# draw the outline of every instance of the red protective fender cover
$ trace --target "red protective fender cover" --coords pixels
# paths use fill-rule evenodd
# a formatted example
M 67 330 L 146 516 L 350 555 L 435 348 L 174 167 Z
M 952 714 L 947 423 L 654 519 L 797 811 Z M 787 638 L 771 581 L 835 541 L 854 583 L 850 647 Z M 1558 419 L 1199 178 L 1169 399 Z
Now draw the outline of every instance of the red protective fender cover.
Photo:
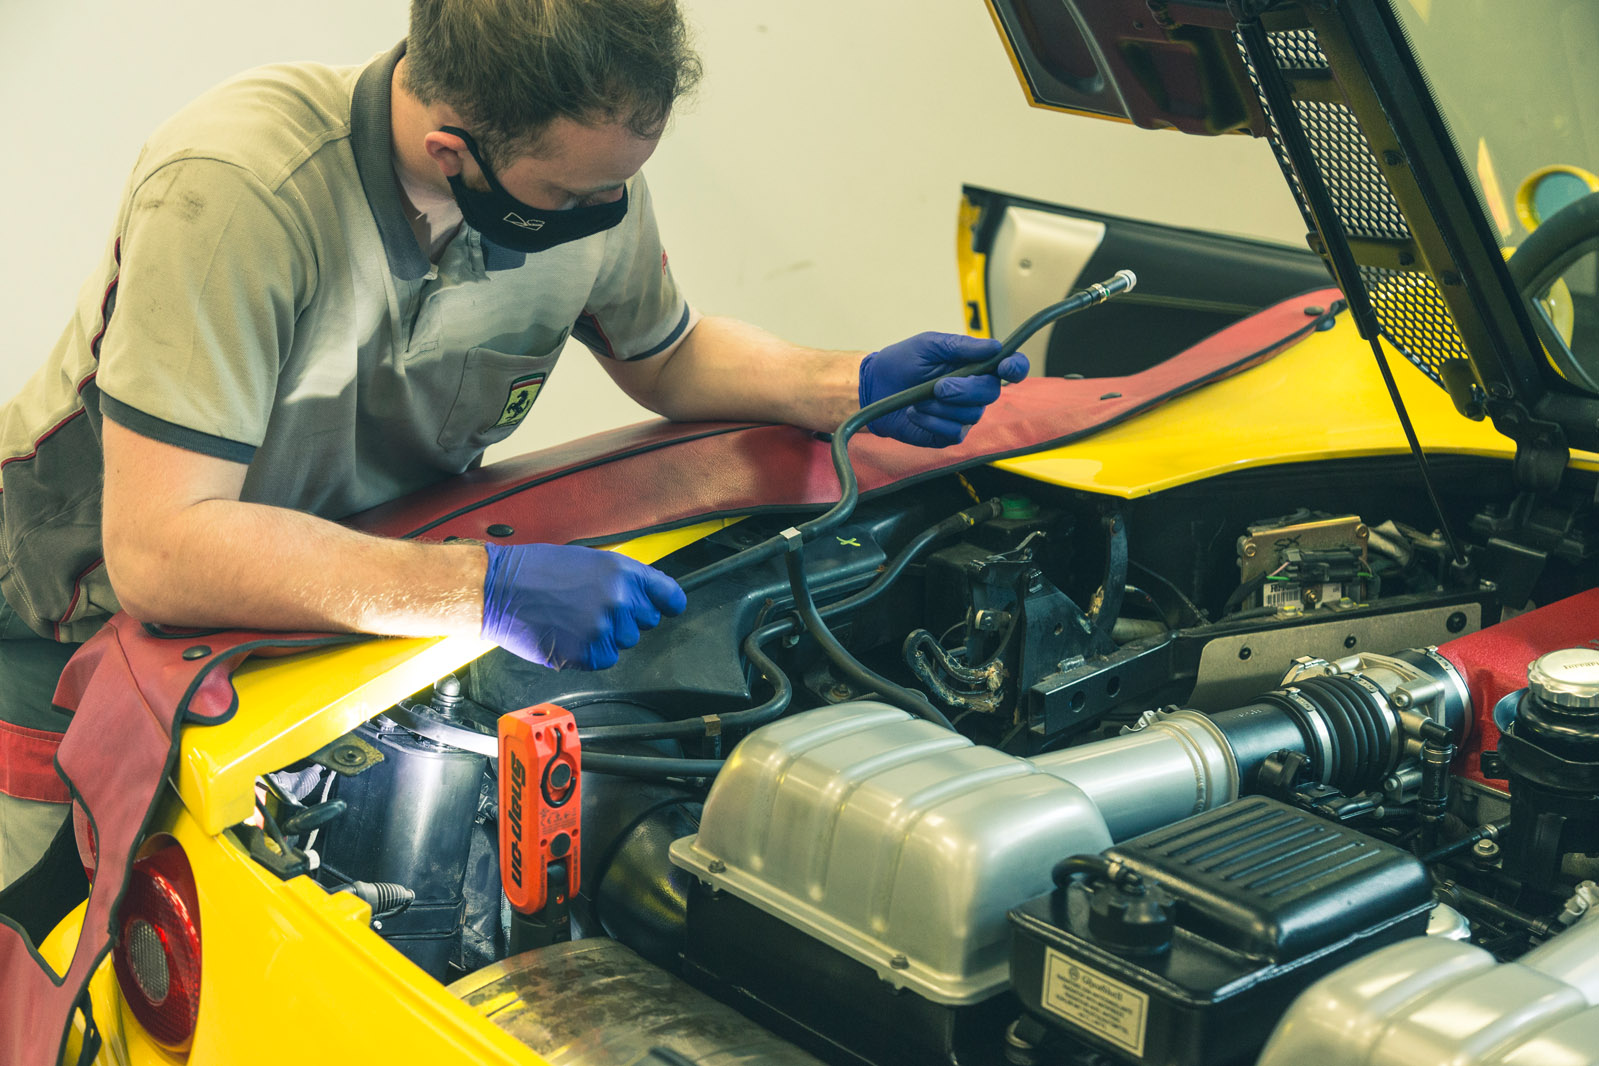
M 158 792 L 176 760 L 177 726 L 186 722 L 213 724 L 231 718 L 237 702 L 230 678 L 237 666 L 253 654 L 277 654 L 357 639 L 348 635 L 215 633 L 196 636 L 152 631 L 119 613 L 78 651 L 63 673 L 53 701 L 75 715 L 54 759 L 59 772 L 90 820 L 98 846 L 98 864 L 79 941 L 67 973 L 54 975 L 19 928 L 7 920 L 0 924 L 0 1063 L 4 1066 L 52 1066 L 58 1059 L 79 995 L 111 945 L 113 916 Z
M 176 758 L 178 724 L 224 722 L 236 707 L 230 675 L 245 658 L 361 639 L 350 635 L 159 632 L 118 614 L 68 663 L 54 701 L 75 714 L 55 759 L 58 771 L 92 823 L 99 859 L 82 931 L 68 972 L 54 975 L 19 928 L 0 915 L 0 1066 L 54 1066 L 84 986 L 111 946 L 112 919 L 159 791 Z M 791 426 L 657 423 L 633 426 L 481 469 L 349 520 L 354 527 L 392 536 L 487 538 L 490 524 L 511 525 L 515 541 L 578 542 L 685 525 L 708 518 L 771 510 L 818 509 L 835 502 L 838 488 L 825 443 Z M 1341 296 L 1331 289 L 1294 297 L 1229 327 L 1155 367 L 1129 377 L 1076 380 L 1034 378 L 1006 390 L 963 444 L 940 450 L 919 449 L 863 433 L 851 446 L 863 494 L 1070 440 L 1131 417 L 1182 393 L 1256 365 L 1297 342 L 1325 319 L 1306 317 L 1308 305 L 1332 306 Z M 183 652 L 203 645 L 207 653 L 187 660 Z
M 589 542 L 769 510 L 820 510 L 838 501 L 839 486 L 827 445 L 811 433 L 791 426 L 653 422 L 637 424 L 489 466 L 347 520 L 357 528 L 394 535 L 558 543 Z M 1125 420 L 1192 389 L 1254 366 L 1298 341 L 1326 319 L 1306 316 L 1306 307 L 1331 307 L 1341 300 L 1337 290 L 1323 290 L 1281 302 L 1211 336 L 1163 363 L 1126 377 L 1085 379 L 1031 378 L 1006 389 L 961 444 L 942 449 L 916 448 L 863 431 L 851 441 L 850 451 L 863 496 L 993 460 L 1067 442 Z M 490 526 L 505 526 L 514 532 L 490 534 Z
M 1526 687 L 1528 665 L 1544 653 L 1570 647 L 1599 647 L 1599 589 L 1592 589 L 1443 644 L 1437 651 L 1458 670 L 1470 690 L 1474 727 L 1457 756 L 1456 772 L 1470 779 L 1504 789 L 1506 782 L 1483 777 L 1480 767 L 1480 753 L 1498 748 L 1500 733 L 1492 718 L 1494 707 L 1505 695 Z

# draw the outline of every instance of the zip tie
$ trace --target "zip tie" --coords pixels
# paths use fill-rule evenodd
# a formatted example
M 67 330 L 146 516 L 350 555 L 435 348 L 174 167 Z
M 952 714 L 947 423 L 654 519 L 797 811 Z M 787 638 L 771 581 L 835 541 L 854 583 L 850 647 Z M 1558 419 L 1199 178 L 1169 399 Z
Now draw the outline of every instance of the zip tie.
M 713 714 L 704 716 L 702 720 L 705 726 L 706 736 L 711 737 L 720 736 L 722 731 L 722 720 L 720 715 Z
M 791 526 L 778 534 L 785 540 L 785 551 L 791 553 L 799 550 L 803 545 L 803 538 L 801 532 L 796 528 Z

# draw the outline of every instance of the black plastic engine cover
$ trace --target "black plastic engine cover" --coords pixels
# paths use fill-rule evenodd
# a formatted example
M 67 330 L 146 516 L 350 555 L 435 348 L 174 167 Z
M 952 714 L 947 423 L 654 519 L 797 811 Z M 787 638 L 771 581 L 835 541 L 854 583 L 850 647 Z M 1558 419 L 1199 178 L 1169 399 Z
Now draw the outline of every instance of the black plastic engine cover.
M 713 892 L 696 880 L 689 897 L 684 973 L 689 981 L 764 1026 L 836 1066 L 1003 1066 L 1003 1029 L 1021 1010 L 1014 997 L 1003 991 L 974 1004 L 957 1006 L 935 1003 L 908 990 L 889 986 L 870 968 L 757 907 L 724 892 Z
M 1013 927 L 1012 979 L 1014 989 L 1030 1012 L 1082 1042 L 1126 1061 L 1153 1066 L 1211 1066 L 1252 1061 L 1290 1000 L 1329 970 L 1392 941 L 1424 933 L 1433 901 L 1427 871 L 1417 859 L 1401 849 L 1276 801 L 1254 796 L 1134 839 L 1103 852 L 1104 857 L 1162 889 L 1177 901 L 1169 949 L 1141 957 L 1119 954 L 1096 940 L 1089 927 L 1091 888 L 1078 882 L 1009 912 Z

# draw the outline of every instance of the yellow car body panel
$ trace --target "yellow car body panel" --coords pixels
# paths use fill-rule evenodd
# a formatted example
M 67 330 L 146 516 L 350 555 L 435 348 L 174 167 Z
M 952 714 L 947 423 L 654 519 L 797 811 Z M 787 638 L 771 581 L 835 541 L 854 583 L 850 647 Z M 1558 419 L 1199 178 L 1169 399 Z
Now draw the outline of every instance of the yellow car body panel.
M 180 804 L 163 804 L 150 832 L 168 834 L 183 847 L 194 874 L 199 904 L 202 950 L 201 996 L 194 1039 L 186 1060 L 198 1064 L 254 1063 L 305 1056 L 307 1047 L 327 1061 L 435 1064 L 443 1063 L 540 1064 L 546 1061 L 474 1012 L 372 931 L 369 906 L 349 894 L 331 894 L 307 876 L 281 881 L 246 855 L 229 835 L 209 834 Z M 124 1003 L 108 957 L 90 982 L 91 1003 L 104 1042 L 97 1062 L 122 1066 L 164 1066 L 185 1061 L 153 1043 Z M 49 937 L 40 953 L 57 968 L 68 962 L 84 912 L 81 906 Z
M 1409 448 L 1371 352 L 1347 315 L 1341 315 L 1333 329 L 1314 334 L 1260 366 L 1178 398 L 1142 416 L 1067 445 L 997 462 L 1000 468 L 1037 481 L 1122 498 L 1135 498 L 1234 471 L 1279 464 L 1408 454 Z M 1444 391 L 1400 355 L 1387 348 L 1393 372 L 1421 443 L 1430 455 L 1465 455 L 1512 460 L 1516 446 L 1489 423 L 1460 418 Z M 1575 454 L 1571 466 L 1599 470 L 1599 456 Z
M 205 832 L 216 834 L 248 817 L 253 809 L 255 779 L 315 751 L 414 692 L 479 656 L 492 645 L 465 638 L 378 639 L 300 654 L 288 660 L 258 659 L 246 662 L 233 676 L 239 703 L 236 714 L 224 724 L 184 727 L 176 785 L 181 799 Z
M 980 208 L 972 199 L 963 196 L 959 209 L 956 246 L 957 268 L 962 296 L 966 309 L 966 330 L 969 335 L 982 338 L 991 337 L 986 297 L 987 256 L 975 250 L 974 231 L 979 222 Z

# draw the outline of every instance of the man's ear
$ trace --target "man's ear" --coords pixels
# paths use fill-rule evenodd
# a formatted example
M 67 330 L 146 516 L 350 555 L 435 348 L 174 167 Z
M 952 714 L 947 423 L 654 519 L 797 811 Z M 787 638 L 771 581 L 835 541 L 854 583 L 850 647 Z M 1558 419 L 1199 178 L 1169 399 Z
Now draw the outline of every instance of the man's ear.
M 460 136 L 440 130 L 433 130 L 425 135 L 423 144 L 427 153 L 439 167 L 442 174 L 447 178 L 464 174 L 468 178 L 474 177 L 477 169 L 464 141 Z

